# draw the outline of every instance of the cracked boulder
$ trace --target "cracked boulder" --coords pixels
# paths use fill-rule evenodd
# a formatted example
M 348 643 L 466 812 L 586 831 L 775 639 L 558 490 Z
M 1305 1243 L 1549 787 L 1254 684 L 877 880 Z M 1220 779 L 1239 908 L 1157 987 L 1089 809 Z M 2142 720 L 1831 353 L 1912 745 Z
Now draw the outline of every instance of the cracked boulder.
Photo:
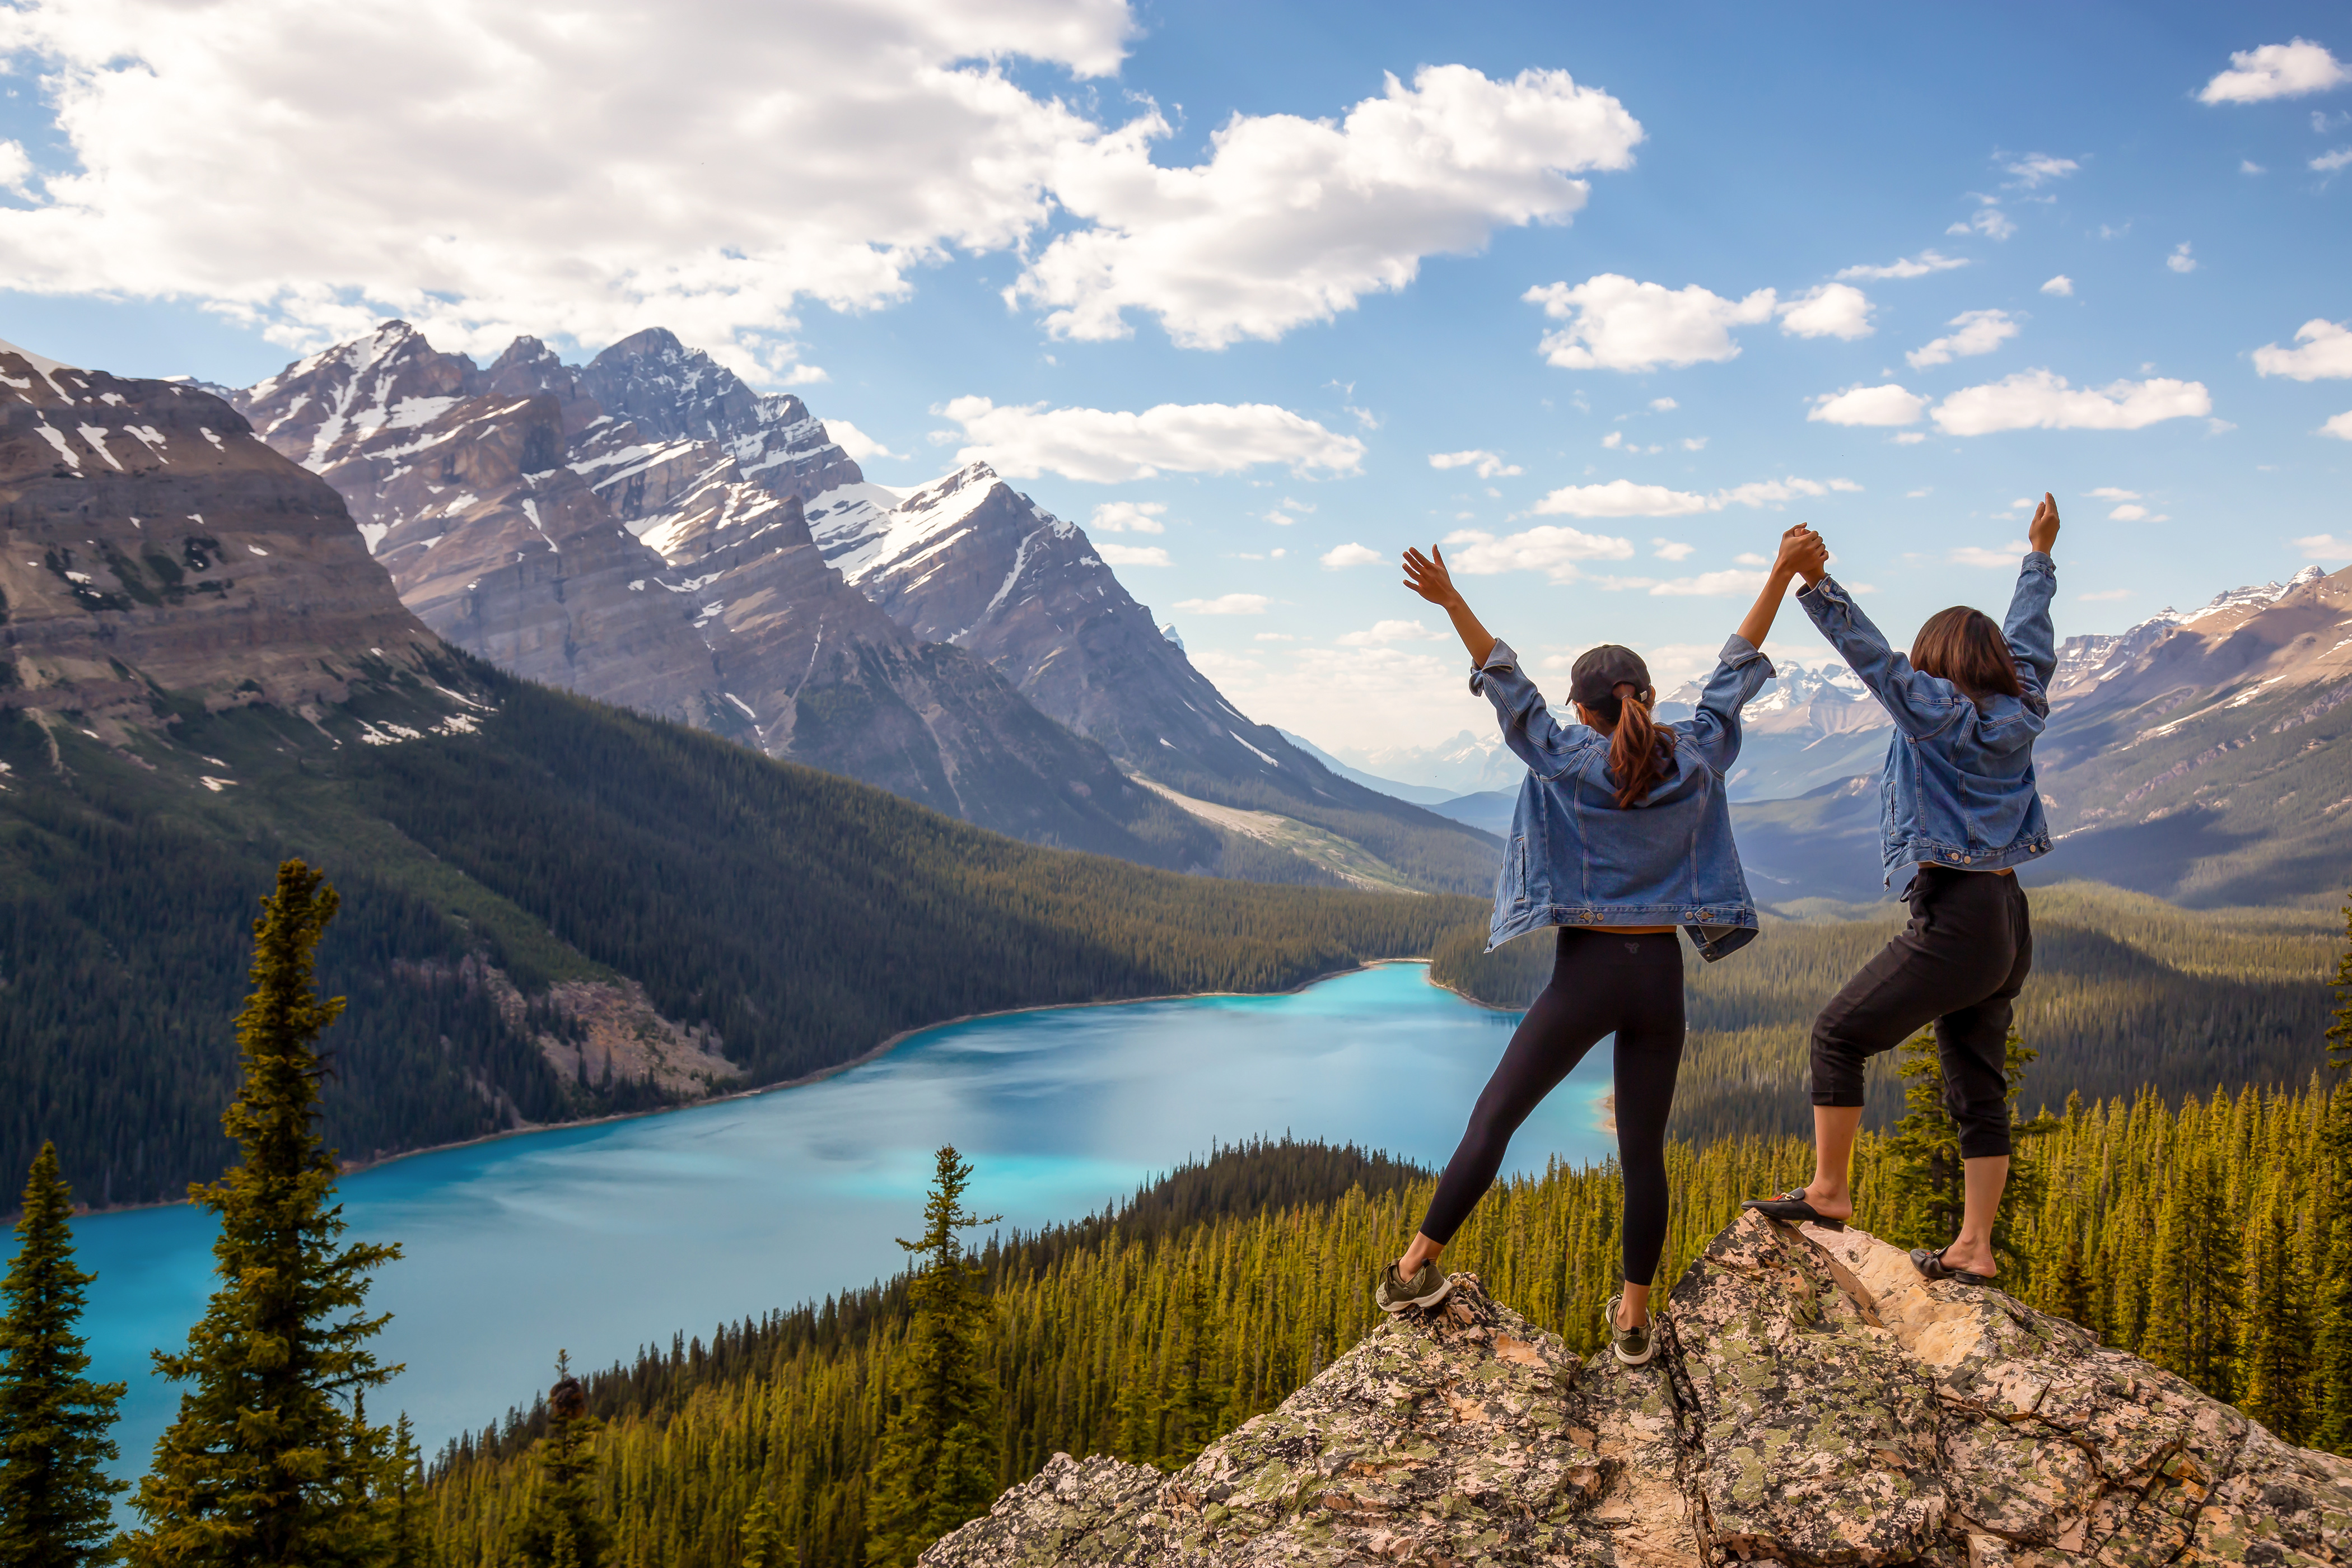
M 1801 1568 L 1931 1563 L 1942 1568 L 2058 1568 L 2058 1564 L 2352 1564 L 2352 1463 L 2291 1446 L 2183 1382 L 1996 1290 L 1922 1281 L 1903 1252 L 1858 1231 L 1799 1230 L 1748 1215 L 1719 1235 L 1671 1293 L 1657 1361 L 1628 1370 L 1603 1352 L 1580 1364 L 1560 1342 L 1495 1302 L 1465 1274 L 1443 1307 L 1387 1321 L 1290 1399 L 1227 1436 L 1175 1475 L 1112 1459 L 1056 1457 L 1045 1470 L 922 1555 L 928 1568 L 1078 1564 L 1272 1568 L 1272 1564 L 1561 1565 L 1681 1568 L 1742 1561 Z

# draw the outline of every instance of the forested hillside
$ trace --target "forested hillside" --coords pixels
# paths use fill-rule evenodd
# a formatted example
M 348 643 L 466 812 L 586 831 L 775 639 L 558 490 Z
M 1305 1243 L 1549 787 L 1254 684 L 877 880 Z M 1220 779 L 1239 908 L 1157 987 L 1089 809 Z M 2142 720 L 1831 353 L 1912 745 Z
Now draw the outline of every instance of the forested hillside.
M 1433 1183 L 1372 1169 L 1341 1193 L 1311 1189 L 1349 1181 L 1349 1161 L 1287 1145 L 1234 1150 L 1209 1165 L 1239 1201 L 1208 1205 L 1188 1225 L 1165 1226 L 1165 1203 L 1147 1193 L 1119 1216 L 991 1246 L 980 1257 L 995 1306 L 987 1337 L 998 1396 L 999 1485 L 1026 1479 L 1057 1450 L 1179 1467 L 1218 1434 L 1276 1405 L 1353 1344 L 1374 1321 L 1369 1283 L 1413 1230 Z M 2074 1106 L 2021 1141 L 2000 1285 L 2241 1405 L 2292 1442 L 2347 1441 L 2324 1423 L 2352 1404 L 2314 1364 L 2326 1309 L 2352 1257 L 2344 1155 L 2352 1149 L 2352 1090 L 2330 1100 L 2325 1086 L 2164 1106 L 2155 1095 Z M 597 1440 L 596 1508 L 611 1524 L 612 1560 L 713 1568 L 736 1562 L 740 1522 L 763 1493 L 803 1568 L 853 1568 L 862 1561 L 867 1492 L 887 1394 L 908 1354 L 911 1311 L 904 1281 L 718 1330 L 589 1379 L 590 1409 L 607 1423 Z M 1588 1353 L 1602 1342 L 1601 1310 L 1615 1284 L 1620 1190 L 1614 1169 L 1605 1166 L 1513 1181 L 1496 1188 L 1447 1249 L 1445 1267 L 1477 1273 L 1491 1294 Z M 542 1408 L 450 1447 L 432 1473 L 436 1535 L 451 1568 L 496 1563 L 509 1517 L 527 1499 Z M 1901 1246 L 1941 1244 L 1955 1197 L 1936 1162 L 1954 1147 L 1927 1082 L 1920 1112 L 1895 1137 L 1864 1136 L 1856 1157 L 1857 1224 Z M 1668 1150 L 1675 1207 L 1660 1280 L 1669 1285 L 1748 1196 L 1802 1179 L 1811 1149 L 1795 1139 L 1738 1139 Z M 1293 1173 L 1294 1206 L 1249 1204 L 1250 1170 Z
M 2226 1087 L 2292 1085 L 2307 1073 L 2330 1006 L 2326 982 L 2341 941 L 2342 917 L 2312 909 L 2186 910 L 2146 896 L 2082 882 L 2033 890 L 2034 967 L 2018 1007 L 2018 1026 L 2042 1054 L 2025 1073 L 2024 1103 L 2058 1106 L 2071 1091 L 2103 1100 L 2152 1088 L 2169 1100 Z M 1901 925 L 1902 914 L 1890 907 L 1885 915 L 1856 920 L 1787 921 L 1766 917 L 1762 936 L 1718 963 L 1686 962 L 1689 1039 L 1677 1090 L 1675 1132 L 1696 1139 L 1758 1132 L 1798 1132 L 1811 1127 L 1803 1080 L 1811 1021 L 1821 1007 Z M 1449 934 L 1433 960 L 1433 978 L 1493 1005 L 1523 1007 L 1549 978 L 1555 937 L 1541 931 L 1485 955 L 1483 926 Z M 1869 1124 L 1882 1127 L 1900 1110 L 1902 1089 L 1883 1058 L 1869 1078 Z
M 345 895 L 344 913 L 321 951 L 322 984 L 352 999 L 326 1103 L 329 1141 L 353 1159 L 665 1099 L 658 1084 L 606 1079 L 547 990 L 558 980 L 639 987 L 649 1013 L 724 1057 L 727 1088 L 772 1083 L 850 1059 L 901 1031 L 976 1011 L 1197 991 L 1283 989 L 1366 959 L 1427 953 L 1439 932 L 1479 912 L 1473 900 L 1272 887 L 1150 871 L 1125 862 L 1018 844 L 836 776 L 772 761 L 709 735 L 574 699 L 460 659 L 435 670 L 442 685 L 389 673 L 310 719 L 277 708 L 172 707 L 170 727 L 105 745 L 70 724 L 0 713 L 0 1164 L 26 1165 L 50 1137 L 77 1191 L 99 1205 L 176 1198 L 226 1157 L 218 1122 L 236 1067 L 228 1021 L 243 993 L 242 925 L 284 856 L 323 865 Z

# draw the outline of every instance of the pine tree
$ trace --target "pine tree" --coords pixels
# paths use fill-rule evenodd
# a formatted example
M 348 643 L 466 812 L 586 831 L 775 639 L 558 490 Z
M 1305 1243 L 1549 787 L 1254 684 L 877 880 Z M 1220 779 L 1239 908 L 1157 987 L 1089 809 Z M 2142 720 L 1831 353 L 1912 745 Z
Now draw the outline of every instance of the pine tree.
M 2342 910 L 2347 921 L 2346 943 L 2332 984 L 2337 1004 L 2333 1012 L 2333 1022 L 2326 1032 L 2328 1064 L 2338 1070 L 2352 1068 L 2352 903 Z
M 741 1524 L 740 1568 L 791 1568 L 786 1559 L 791 1553 L 780 1550 L 774 1510 L 766 1489 L 763 1485 L 756 1492 Z
M 2306 1436 L 2312 1351 L 2309 1296 L 2283 1206 L 2274 1194 L 2256 1225 L 2248 1287 L 2247 1339 L 2240 1378 L 2244 1411 L 2283 1440 L 2300 1445 Z
M 1944 1082 L 1935 1034 L 1930 1028 L 1899 1047 L 1899 1076 L 1906 1081 L 1906 1113 L 1888 1140 L 1890 1194 L 1897 1220 L 1889 1237 L 1897 1246 L 1940 1247 L 1958 1233 L 1965 1209 L 1964 1170 L 1958 1148 L 1958 1129 L 1944 1103 Z
M 2173 1179 L 2159 1215 L 2147 1341 L 2142 1354 L 2219 1397 L 2229 1398 L 2238 1349 L 2236 1322 L 2242 1281 L 2242 1247 L 2238 1225 L 2227 1201 L 2226 1180 L 2213 1146 L 2213 1125 L 2226 1110 L 2219 1096 L 2204 1116 L 2192 1121 L 2194 1104 L 2184 1108 L 2182 1135 L 2173 1152 Z
M 77 1328 L 93 1275 L 75 1266 L 68 1224 L 71 1190 L 59 1176 L 54 1144 L 45 1142 L 30 1169 L 16 1231 L 20 1245 L 0 1290 L 5 1315 L 0 1315 L 0 1561 L 15 1568 L 83 1568 L 110 1559 L 110 1497 L 125 1489 L 101 1468 L 119 1455 L 110 1432 L 125 1384 L 92 1384 L 85 1375 L 90 1361 Z
M 404 1412 L 395 1423 L 388 1474 L 381 1491 L 386 1510 L 387 1568 L 426 1568 L 432 1559 L 430 1531 L 425 1499 L 425 1479 L 411 1422 Z
M 2329 1099 L 2320 1139 L 2321 1152 L 2314 1179 L 2315 1268 L 2316 1334 L 2313 1361 L 2313 1446 L 2341 1454 L 2352 1454 L 2352 1075 L 2338 1083 Z
M 914 1314 L 877 1462 L 867 1561 L 875 1568 L 905 1568 L 930 1542 L 986 1511 L 994 1495 L 997 1469 L 994 1384 L 982 1352 L 992 1312 L 981 1266 L 965 1252 L 957 1232 L 996 1223 L 1001 1216 L 979 1216 L 961 1207 L 972 1169 L 951 1145 L 938 1150 L 935 1180 L 925 1207 L 926 1228 L 920 1238 L 898 1244 L 921 1259 L 909 1288 Z
M 605 1529 L 597 1509 L 594 1439 L 601 1424 L 587 1415 L 585 1390 L 569 1368 L 568 1352 L 560 1350 L 556 1365 L 558 1378 L 547 1394 L 548 1432 L 536 1447 L 537 1489 L 530 1508 L 517 1520 L 509 1542 L 514 1561 L 551 1568 L 599 1568 L 605 1546 Z
M 337 1163 L 317 1131 L 320 1083 L 330 1070 L 317 1040 L 342 1010 L 342 999 L 320 1000 L 313 981 L 316 945 L 340 903 L 320 871 L 289 859 L 254 926 L 253 993 L 236 1020 L 245 1078 L 222 1121 L 241 1156 L 216 1184 L 192 1186 L 191 1200 L 220 1216 L 215 1270 L 222 1280 L 183 1353 L 154 1352 L 159 1373 L 186 1384 L 176 1419 L 160 1438 L 134 1503 L 145 1524 L 124 1541 L 133 1563 L 176 1568 L 299 1563 L 306 1568 L 377 1568 L 383 1549 L 375 1490 L 383 1477 L 387 1434 L 367 1424 L 357 1399 L 402 1370 L 379 1364 L 366 1344 L 388 1319 L 362 1312 L 373 1268 L 401 1255 L 396 1246 L 338 1243 L 347 1225 L 333 1200 Z

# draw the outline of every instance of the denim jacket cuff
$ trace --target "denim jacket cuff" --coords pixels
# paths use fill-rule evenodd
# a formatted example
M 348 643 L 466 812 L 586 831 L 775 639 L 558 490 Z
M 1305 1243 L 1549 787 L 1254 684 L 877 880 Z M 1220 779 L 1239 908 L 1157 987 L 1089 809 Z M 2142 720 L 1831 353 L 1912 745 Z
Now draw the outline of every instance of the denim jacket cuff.
M 2040 551 L 2030 551 L 2022 557 L 2021 571 L 2038 572 L 2054 578 L 2055 573 L 2054 560 L 2048 552 Z
M 1769 657 L 1736 632 L 1727 638 L 1719 655 L 1719 662 L 1727 668 L 1738 669 L 1755 662 L 1762 662 L 1766 678 L 1777 678 L 1777 672 Z
M 1469 679 L 1469 689 L 1475 695 L 1485 695 L 1484 678 L 1490 673 L 1507 673 L 1516 669 L 1518 663 L 1515 650 L 1506 642 L 1497 638 L 1483 664 L 1475 664 Z
M 1850 596 L 1832 576 L 1826 574 L 1815 583 L 1807 584 L 1800 589 L 1798 598 L 1810 610 L 1819 605 L 1835 604 L 1850 604 Z

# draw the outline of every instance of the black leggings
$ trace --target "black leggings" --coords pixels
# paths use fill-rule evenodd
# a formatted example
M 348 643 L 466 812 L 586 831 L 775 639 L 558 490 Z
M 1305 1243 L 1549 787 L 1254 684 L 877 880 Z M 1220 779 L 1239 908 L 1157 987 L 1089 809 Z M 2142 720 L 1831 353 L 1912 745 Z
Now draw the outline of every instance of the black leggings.
M 1465 1136 L 1445 1170 L 1420 1230 L 1433 1241 L 1447 1242 L 1496 1178 L 1512 1133 L 1602 1037 L 1614 1033 L 1615 1115 L 1624 1189 L 1622 1269 L 1626 1281 L 1647 1285 L 1656 1271 L 1666 1232 L 1668 1196 L 1663 1145 L 1685 1033 L 1682 949 L 1675 932 L 1635 935 L 1561 927 L 1552 981 L 1531 1006 L 1474 1109 Z

